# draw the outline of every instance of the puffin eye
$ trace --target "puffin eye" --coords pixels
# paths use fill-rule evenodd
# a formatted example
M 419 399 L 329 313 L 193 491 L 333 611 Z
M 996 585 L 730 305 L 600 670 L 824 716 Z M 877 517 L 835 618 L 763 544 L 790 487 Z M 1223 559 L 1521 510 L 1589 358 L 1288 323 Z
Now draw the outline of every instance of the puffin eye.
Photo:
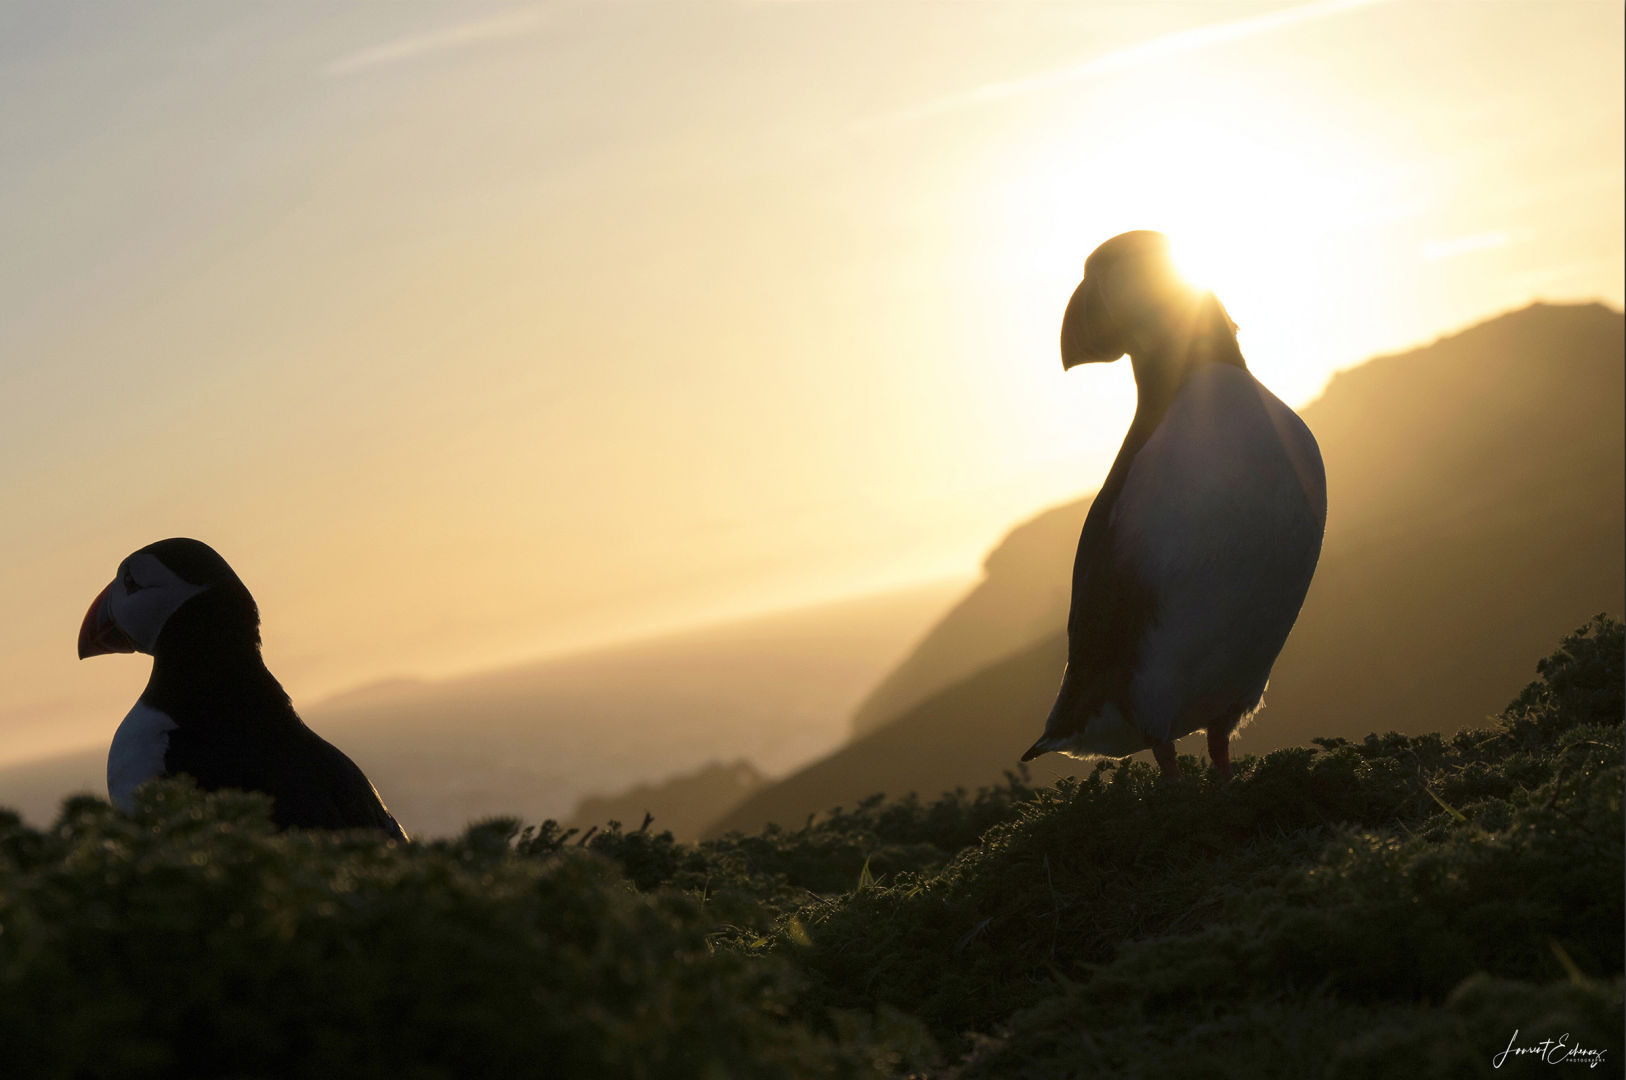
M 127 568 L 122 575 L 121 582 L 127 593 L 132 594 L 147 587 L 137 583 L 130 571 Z

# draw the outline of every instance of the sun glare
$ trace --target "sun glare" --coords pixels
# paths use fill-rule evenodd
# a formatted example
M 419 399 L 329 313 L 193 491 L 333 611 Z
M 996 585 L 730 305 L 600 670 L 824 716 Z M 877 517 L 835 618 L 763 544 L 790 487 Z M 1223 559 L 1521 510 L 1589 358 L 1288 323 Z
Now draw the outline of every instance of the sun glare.
M 1353 226 L 1382 216 L 1393 197 L 1394 178 L 1356 140 L 1291 111 L 1291 105 L 1250 93 L 1247 88 L 1168 78 L 1139 85 L 1122 96 L 1138 103 L 1136 115 L 1123 118 L 1116 130 L 1102 131 L 1082 121 L 1069 140 L 1070 152 L 1042 154 L 1026 182 L 1011 191 L 1013 214 L 1033 218 L 1034 228 L 1018 230 L 1037 250 L 1005 252 L 1008 263 L 1077 268 L 1094 245 L 1123 230 L 1150 228 L 1168 234 L 1180 272 L 1193 283 L 1216 293 L 1241 327 L 1241 341 L 1251 364 L 1282 397 L 1301 400 L 1315 392 L 1331 372 L 1317 318 L 1362 269 L 1338 253 Z
M 1176 270 L 1187 283 L 1198 288 L 1218 292 L 1225 291 L 1215 281 L 1225 276 L 1226 260 L 1224 250 L 1217 247 L 1211 238 L 1204 238 L 1201 234 L 1190 232 L 1170 237 L 1170 247 Z
M 1299 302 L 1315 284 L 1302 272 L 1302 263 L 1316 236 L 1348 215 L 1355 200 L 1348 180 L 1303 148 L 1264 142 L 1246 132 L 1205 122 L 1178 120 L 1150 127 L 1124 155 L 1135 164 L 1138 210 L 1170 236 L 1178 266 L 1191 280 L 1236 304 L 1266 288 L 1279 305 Z

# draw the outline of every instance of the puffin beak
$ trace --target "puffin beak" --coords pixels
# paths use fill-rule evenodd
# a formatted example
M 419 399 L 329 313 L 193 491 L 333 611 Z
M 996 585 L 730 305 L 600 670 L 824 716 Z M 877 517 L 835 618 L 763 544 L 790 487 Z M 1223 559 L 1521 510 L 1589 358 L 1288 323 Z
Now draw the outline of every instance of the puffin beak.
M 1085 363 L 1115 361 L 1125 353 L 1126 349 L 1104 340 L 1110 321 L 1103 310 L 1098 295 L 1097 283 L 1086 277 L 1074 291 L 1065 310 L 1060 339 L 1062 359 L 1064 371 Z
M 96 655 L 137 651 L 135 643 L 113 620 L 110 605 L 110 593 L 115 583 L 110 582 L 98 595 L 92 603 L 83 621 L 78 640 L 78 655 L 81 660 Z

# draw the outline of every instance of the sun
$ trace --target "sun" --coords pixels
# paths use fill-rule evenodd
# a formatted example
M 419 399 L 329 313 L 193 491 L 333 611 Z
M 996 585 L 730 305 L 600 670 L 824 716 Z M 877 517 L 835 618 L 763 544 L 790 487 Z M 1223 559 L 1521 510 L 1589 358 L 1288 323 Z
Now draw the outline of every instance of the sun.
M 1267 281 L 1276 296 L 1291 295 L 1308 286 L 1293 270 L 1291 252 L 1318 233 L 1325 222 L 1337 215 L 1347 200 L 1341 178 L 1298 149 L 1261 141 L 1245 130 L 1179 118 L 1149 126 L 1123 153 L 1134 164 L 1136 192 L 1131 203 L 1169 237 L 1178 266 L 1194 283 L 1221 293 L 1250 292 Z
M 1071 126 L 1051 129 L 1025 153 L 1025 167 L 1006 181 L 999 193 L 1005 227 L 997 252 L 997 274 L 1032 296 L 1032 319 L 1053 319 L 1057 300 L 1068 296 L 1090 250 L 1116 233 L 1147 228 L 1167 234 L 1179 270 L 1190 282 L 1217 294 L 1240 327 L 1239 338 L 1250 366 L 1278 394 L 1299 404 L 1317 392 L 1343 355 L 1326 328 L 1348 323 L 1347 297 L 1359 293 L 1363 273 L 1376 272 L 1360 237 L 1369 224 L 1391 217 L 1405 199 L 1405 177 L 1384 164 L 1373 144 L 1314 115 L 1300 114 L 1294 102 L 1246 86 L 1163 69 L 1118 87 L 1111 105 L 1067 115 Z
M 1170 252 L 1177 272 L 1188 283 L 1198 288 L 1218 293 L 1225 292 L 1229 279 L 1228 270 L 1235 270 L 1234 264 L 1228 257 L 1230 251 L 1215 233 L 1189 229 L 1170 236 Z
M 1251 365 L 1272 388 L 1292 398 L 1314 393 L 1326 375 L 1315 358 L 1326 351 L 1317 329 L 1320 317 L 1351 284 L 1349 267 L 1330 255 L 1338 246 L 1327 241 L 1371 213 L 1372 185 L 1369 174 L 1351 166 L 1345 149 L 1323 136 L 1321 141 L 1281 124 L 1238 123 L 1236 117 L 1177 115 L 1146 126 L 1123 151 L 1122 160 L 1133 162 L 1133 182 L 1124 184 L 1124 205 L 1140 226 L 1166 232 L 1177 267 L 1190 282 L 1217 295 L 1240 327 L 1239 338 Z

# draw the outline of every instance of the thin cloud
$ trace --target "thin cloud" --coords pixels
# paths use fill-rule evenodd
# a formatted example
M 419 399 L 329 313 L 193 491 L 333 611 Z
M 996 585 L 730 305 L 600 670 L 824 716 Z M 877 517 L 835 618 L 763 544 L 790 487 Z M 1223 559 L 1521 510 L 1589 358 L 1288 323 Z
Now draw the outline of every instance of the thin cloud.
M 1086 61 L 1025 78 L 987 84 L 969 91 L 949 95 L 921 105 L 868 118 L 854 125 L 855 131 L 888 126 L 1056 88 L 1192 52 L 1253 37 L 1361 8 L 1395 2 L 1391 0 L 1319 0 L 1301 5 L 1228 22 L 1180 31 L 1098 56 Z
M 411 60 L 427 55 L 475 45 L 529 35 L 539 30 L 545 21 L 543 12 L 533 9 L 511 11 L 484 19 L 449 26 L 419 34 L 403 37 L 339 57 L 326 66 L 325 73 L 330 76 L 341 76 L 382 65 Z

